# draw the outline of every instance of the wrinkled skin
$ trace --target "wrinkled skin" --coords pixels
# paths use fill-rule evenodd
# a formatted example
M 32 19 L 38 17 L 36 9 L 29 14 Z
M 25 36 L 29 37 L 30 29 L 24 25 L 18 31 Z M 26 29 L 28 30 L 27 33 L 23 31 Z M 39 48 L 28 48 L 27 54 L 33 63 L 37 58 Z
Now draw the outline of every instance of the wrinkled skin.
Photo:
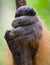
M 42 31 L 46 29 L 45 28 L 43 29 L 44 26 L 42 26 L 41 20 L 38 18 L 35 12 L 31 7 L 23 6 L 19 8 L 16 13 L 14 21 L 12 23 L 13 29 L 12 30 L 8 30 L 5 34 L 5 38 L 7 42 L 9 48 L 11 52 L 13 57 L 13 61 L 11 61 L 15 63 L 13 64 L 9 63 L 9 65 L 29 65 L 27 64 L 32 65 L 41 65 L 37 63 L 40 61 L 38 61 L 39 59 L 40 56 L 41 58 L 40 53 L 42 52 L 43 53 L 43 49 L 40 48 L 42 42 L 44 42 L 45 45 L 45 41 L 46 39 L 42 37 L 45 37 L 47 35 Z M 44 54 L 45 55 L 41 57 L 43 57 L 46 55 Z M 20 12 L 21 11 L 23 12 Z M 44 50 L 45 51 L 45 48 Z M 47 52 L 44 52 L 45 53 Z

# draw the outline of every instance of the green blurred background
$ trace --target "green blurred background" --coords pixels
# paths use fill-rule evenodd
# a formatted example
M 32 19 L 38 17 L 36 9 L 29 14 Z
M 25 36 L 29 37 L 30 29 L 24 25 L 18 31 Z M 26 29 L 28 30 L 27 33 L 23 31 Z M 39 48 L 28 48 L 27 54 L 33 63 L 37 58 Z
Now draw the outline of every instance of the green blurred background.
M 4 65 L 3 58 L 4 60 L 4 54 L 6 47 L 6 42 L 4 38 L 5 31 L 8 29 L 9 29 L 13 28 L 11 26 L 11 24 L 14 19 L 16 9 L 15 6 L 15 0 L 0 0 L 0 65 Z M 38 14 L 42 20 L 43 20 L 46 25 L 49 31 L 50 29 L 50 0 L 25 0 L 27 1 L 27 5 L 31 6 L 37 10 Z

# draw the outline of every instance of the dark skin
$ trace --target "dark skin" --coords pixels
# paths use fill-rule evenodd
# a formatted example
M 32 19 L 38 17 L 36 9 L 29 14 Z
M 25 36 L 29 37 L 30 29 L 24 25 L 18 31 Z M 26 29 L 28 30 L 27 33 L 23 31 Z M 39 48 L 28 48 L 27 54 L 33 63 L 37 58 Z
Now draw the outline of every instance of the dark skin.
M 5 38 L 8 44 L 9 48 L 12 53 L 14 61 L 16 65 L 18 64 L 19 65 L 36 65 L 36 60 L 35 60 L 36 58 L 36 54 L 38 50 L 39 47 L 39 43 L 38 45 L 40 38 L 41 40 L 42 34 L 42 25 L 37 16 L 36 13 L 33 8 L 27 6 L 23 6 L 19 8 L 18 9 L 16 13 L 14 21 L 12 23 L 13 29 L 6 32 L 5 34 Z

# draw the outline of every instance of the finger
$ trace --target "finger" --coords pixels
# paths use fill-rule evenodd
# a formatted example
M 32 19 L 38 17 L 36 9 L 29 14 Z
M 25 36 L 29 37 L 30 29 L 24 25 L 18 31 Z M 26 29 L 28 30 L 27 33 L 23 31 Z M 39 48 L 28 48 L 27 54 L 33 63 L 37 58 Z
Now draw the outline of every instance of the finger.
M 29 26 L 19 27 L 15 28 L 10 31 L 7 31 L 5 35 L 5 37 L 7 40 L 11 40 L 17 37 L 17 38 L 23 36 L 34 33 L 35 38 L 40 39 L 42 36 L 42 25 L 38 24 L 40 23 L 35 24 L 37 23 L 30 25 Z
M 24 39 L 28 39 L 29 38 L 29 36 L 24 37 L 24 36 L 20 38 L 15 38 L 13 40 L 8 41 L 8 46 L 9 46 L 9 48 L 12 53 L 12 54 L 15 61 L 17 62 L 18 65 L 23 65 L 24 62 L 24 65 L 26 64 L 29 64 L 32 65 L 32 57 L 31 57 L 31 52 L 30 52 L 30 49 L 28 44 L 29 41 L 28 40 L 26 41 Z M 32 35 L 31 35 L 32 38 Z M 25 38 L 23 39 L 23 38 Z M 27 37 L 27 38 L 26 38 Z M 31 39 L 31 38 L 30 39 Z M 22 40 L 23 40 L 23 41 Z M 23 42 L 24 41 L 24 42 Z M 27 41 L 28 41 L 28 42 Z M 27 45 L 26 45 L 27 44 Z
M 14 60 L 16 61 L 18 65 L 23 65 L 24 62 L 24 64 L 28 64 L 32 65 L 32 61 L 31 50 L 28 44 L 28 43 L 32 43 L 33 45 L 34 34 L 33 33 L 28 35 L 22 36 L 17 38 L 17 37 L 11 40 L 7 41 L 9 48 L 13 55 Z M 9 30 L 9 32 L 10 32 L 10 31 Z
M 28 35 L 22 36 L 17 38 L 17 37 L 11 40 L 8 40 L 8 42 L 6 38 L 7 43 L 9 48 L 13 54 L 17 52 L 16 48 L 17 50 L 18 48 L 18 52 L 22 50 L 21 49 L 20 47 L 22 47 L 19 45 L 23 45 L 22 46 L 25 45 L 26 45 L 27 47 L 28 43 L 34 44 L 32 43 L 35 42 L 35 38 L 33 33 Z
M 31 34 L 23 36 L 17 38 L 17 37 L 15 38 L 6 42 L 8 43 L 9 49 L 10 49 L 14 56 L 17 56 L 15 54 L 19 54 L 19 57 L 20 57 L 20 52 L 23 48 L 25 51 L 28 50 L 29 53 L 29 50 L 28 49 L 25 49 L 25 47 L 22 47 L 22 49 L 21 49 L 21 46 L 20 45 L 22 45 L 23 46 L 24 45 L 25 46 L 26 45 L 26 48 L 28 44 L 30 44 L 30 49 L 32 54 L 32 58 L 35 57 L 36 52 L 38 48 L 38 44 L 37 44 L 36 39 L 33 33 Z M 33 44 L 33 42 L 35 43 Z M 24 51 L 23 52 L 24 52 Z M 24 53 L 25 54 L 25 53 Z M 28 54 L 28 53 L 27 54 Z M 27 59 L 28 59 L 28 58 Z
M 28 6 L 23 6 L 19 8 L 18 8 L 15 15 L 15 18 L 18 17 L 26 15 L 27 16 L 32 16 L 36 15 L 36 13 L 34 9 L 32 7 Z
M 32 18 L 31 16 L 23 16 L 19 17 L 15 18 L 15 19 L 12 24 L 13 27 L 15 28 L 21 26 L 25 26 L 30 25 L 35 23 L 35 22 Z
M 14 39 L 16 37 L 24 36 L 25 35 L 33 33 L 33 25 L 29 25 L 31 26 L 21 27 L 15 28 L 10 31 L 7 31 L 5 34 L 5 38 L 8 40 Z

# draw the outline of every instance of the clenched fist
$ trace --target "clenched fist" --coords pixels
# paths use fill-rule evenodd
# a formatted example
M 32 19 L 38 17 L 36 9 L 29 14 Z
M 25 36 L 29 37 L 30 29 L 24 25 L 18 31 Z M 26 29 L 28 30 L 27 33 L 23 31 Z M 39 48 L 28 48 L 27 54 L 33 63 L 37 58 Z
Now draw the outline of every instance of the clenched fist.
M 33 63 L 34 60 L 39 47 L 39 40 L 41 39 L 42 35 L 42 25 L 40 20 L 37 16 L 37 15 L 35 11 L 32 7 L 26 6 L 21 6 L 21 7 L 17 9 L 14 21 L 12 23 L 13 29 L 12 30 L 8 30 L 5 34 L 5 38 L 7 42 L 9 48 L 13 56 L 14 62 L 19 65 L 34 65 L 35 63 L 36 62 Z

